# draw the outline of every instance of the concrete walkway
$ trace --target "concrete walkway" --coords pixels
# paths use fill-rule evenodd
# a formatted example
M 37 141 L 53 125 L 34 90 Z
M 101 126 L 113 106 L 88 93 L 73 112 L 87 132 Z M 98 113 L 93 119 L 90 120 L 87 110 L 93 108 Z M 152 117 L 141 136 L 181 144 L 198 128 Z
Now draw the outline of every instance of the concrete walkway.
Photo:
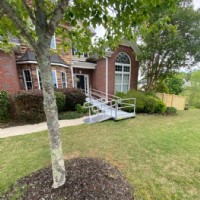
M 15 136 L 29 134 L 36 132 L 44 131 L 47 130 L 47 126 L 46 122 L 42 122 L 44 123 L 35 124 L 31 125 L 27 125 L 12 127 L 0 129 L 0 138 L 5 138 Z M 83 117 L 83 118 L 67 120 L 59 120 L 60 128 L 69 126 L 73 126 L 83 124 L 84 122 L 83 120 L 88 117 Z

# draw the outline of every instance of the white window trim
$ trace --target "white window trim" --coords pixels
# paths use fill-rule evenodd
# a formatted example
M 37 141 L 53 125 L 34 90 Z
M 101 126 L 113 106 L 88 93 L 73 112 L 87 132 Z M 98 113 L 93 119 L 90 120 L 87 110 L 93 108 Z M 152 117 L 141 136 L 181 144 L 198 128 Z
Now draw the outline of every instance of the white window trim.
M 128 90 L 130 90 L 131 75 L 131 60 L 129 55 L 125 52 L 119 52 L 117 55 L 117 56 L 121 53 L 123 53 L 127 55 L 129 59 L 130 63 L 129 64 L 119 63 L 116 62 L 115 64 L 115 68 L 117 64 L 118 65 L 122 66 L 122 71 L 121 72 L 119 71 L 115 71 L 115 74 L 121 74 L 122 75 L 122 79 L 120 92 L 123 92 L 123 82 L 124 74 L 129 74 L 129 81 Z M 130 71 L 128 72 L 124 72 L 124 66 L 129 66 L 130 67 Z M 115 94 L 117 92 L 115 89 Z
M 120 65 L 126 66 L 130 66 L 131 64 L 118 63 L 115 63 L 115 65 L 119 65 L 122 66 Z
M 24 70 L 25 71 L 29 71 L 32 85 L 32 88 L 30 89 L 33 89 L 33 83 L 31 74 L 31 70 L 29 69 L 23 69 L 22 73 L 23 71 L 23 78 L 25 86 L 25 89 L 28 90 L 26 79 Z
M 56 88 L 58 88 L 57 73 L 56 70 L 52 70 L 51 69 L 52 73 L 54 71 L 55 73 L 56 84 Z M 53 77 L 52 76 L 52 80 L 53 82 Z M 52 74 L 51 73 L 51 75 L 52 75 Z M 53 84 L 54 84 L 55 83 L 53 83 Z
M 61 76 L 62 88 L 64 88 L 63 86 L 62 73 L 66 74 L 65 75 L 65 79 L 66 87 L 65 88 L 67 88 L 68 87 L 67 80 L 66 72 L 62 71 L 61 72 Z
M 38 89 L 41 90 L 40 82 L 39 77 L 39 69 L 37 68 L 36 70 L 38 83 Z
M 51 49 L 57 49 L 57 47 L 56 40 L 55 33 L 52 37 L 50 45 Z

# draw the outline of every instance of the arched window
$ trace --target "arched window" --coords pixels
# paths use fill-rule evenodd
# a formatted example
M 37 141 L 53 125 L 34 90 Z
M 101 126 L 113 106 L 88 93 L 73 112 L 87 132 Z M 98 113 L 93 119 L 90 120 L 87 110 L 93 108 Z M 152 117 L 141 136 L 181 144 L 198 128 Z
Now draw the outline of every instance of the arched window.
M 127 93 L 130 88 L 130 71 L 131 65 L 129 56 L 125 53 L 121 52 L 122 53 L 119 53 L 116 59 L 115 66 L 115 93 L 118 92 L 122 92 Z

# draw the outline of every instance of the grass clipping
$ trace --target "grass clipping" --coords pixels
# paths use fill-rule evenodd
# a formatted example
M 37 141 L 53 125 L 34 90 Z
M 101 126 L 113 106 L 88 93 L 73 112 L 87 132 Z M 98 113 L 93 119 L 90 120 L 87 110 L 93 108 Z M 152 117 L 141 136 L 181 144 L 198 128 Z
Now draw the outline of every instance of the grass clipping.
M 17 181 L 16 185 L 12 186 L 5 195 L 2 199 L 18 199 L 31 200 L 36 199 L 51 200 L 55 200 L 59 199 L 66 200 L 133 200 L 133 190 L 126 181 L 124 177 L 120 173 L 117 169 L 112 167 L 106 162 L 96 158 L 79 158 L 70 160 L 65 162 L 66 170 L 66 183 L 61 187 L 57 189 L 52 189 L 52 172 L 51 167 L 46 168 L 33 173 L 29 176 L 23 178 Z

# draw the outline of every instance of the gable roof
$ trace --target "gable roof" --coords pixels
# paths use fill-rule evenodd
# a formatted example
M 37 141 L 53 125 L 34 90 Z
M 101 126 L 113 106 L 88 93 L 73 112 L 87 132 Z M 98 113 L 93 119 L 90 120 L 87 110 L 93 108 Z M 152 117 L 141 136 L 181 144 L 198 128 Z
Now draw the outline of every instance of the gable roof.
M 134 41 L 129 41 L 125 39 L 124 39 L 121 45 L 123 45 L 130 46 L 134 51 L 137 56 L 141 54 L 141 51 L 137 45 Z
M 35 52 L 32 50 L 28 50 L 15 62 L 18 64 L 23 64 L 30 63 L 37 64 L 36 55 L 35 57 Z M 65 67 L 69 67 L 69 66 L 61 57 L 56 54 L 54 54 L 50 56 L 51 65 L 55 65 Z
M 126 46 L 132 48 L 135 54 L 136 60 L 137 61 L 138 61 L 137 56 L 141 54 L 141 51 L 135 42 L 126 40 L 127 39 L 123 39 L 122 41 L 123 42 L 118 45 L 119 47 L 119 45 Z M 97 54 L 93 54 L 95 55 L 92 55 L 85 60 L 89 62 L 93 62 L 97 61 L 97 60 L 102 58 L 103 57 L 99 57 Z M 105 51 L 105 56 L 107 57 L 111 57 L 113 52 L 110 48 L 106 48 Z

